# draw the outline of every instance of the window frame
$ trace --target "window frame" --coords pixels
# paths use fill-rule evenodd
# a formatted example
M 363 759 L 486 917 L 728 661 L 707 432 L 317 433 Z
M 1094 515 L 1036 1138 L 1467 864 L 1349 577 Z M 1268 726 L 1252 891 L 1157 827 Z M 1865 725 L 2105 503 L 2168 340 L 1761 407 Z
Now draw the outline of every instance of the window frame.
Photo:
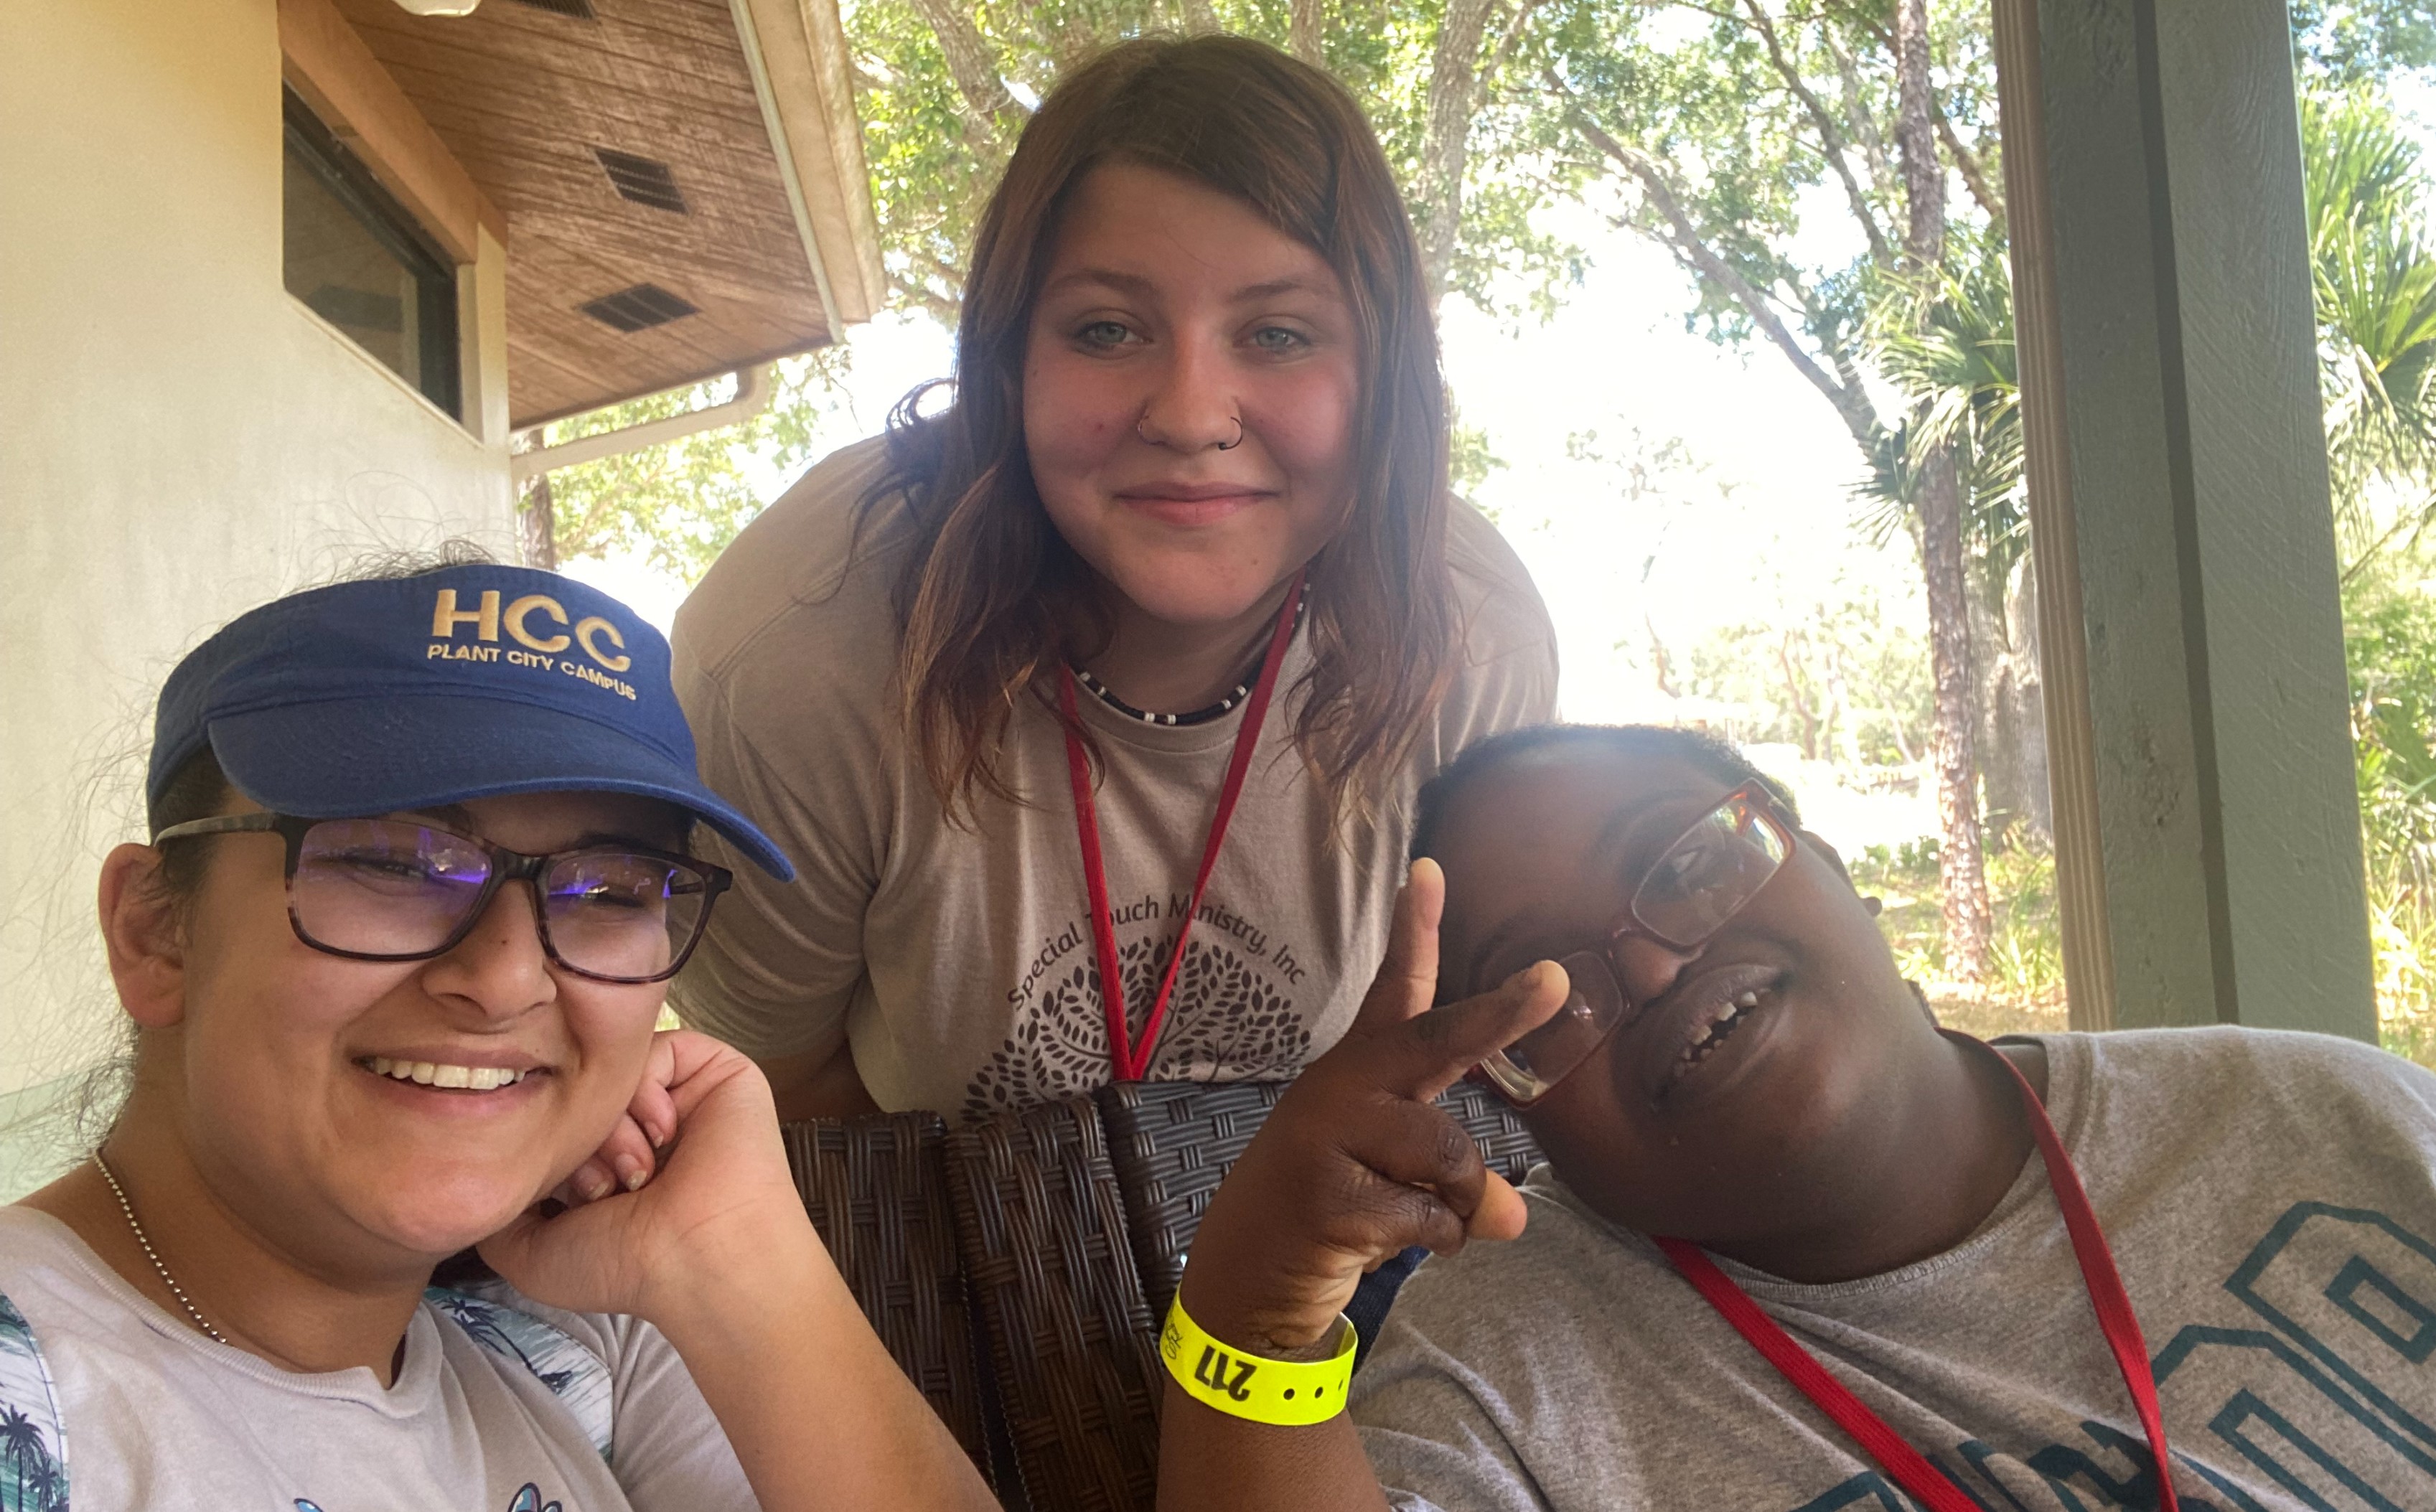
M 459 314 L 461 266 L 376 178 L 366 164 L 331 129 L 289 82 L 282 81 L 283 174 L 290 153 L 311 172 L 318 182 L 413 277 L 416 287 L 420 382 L 409 378 L 350 338 L 348 344 L 460 424 L 463 424 L 464 352 Z M 286 287 L 285 240 L 281 283 Z

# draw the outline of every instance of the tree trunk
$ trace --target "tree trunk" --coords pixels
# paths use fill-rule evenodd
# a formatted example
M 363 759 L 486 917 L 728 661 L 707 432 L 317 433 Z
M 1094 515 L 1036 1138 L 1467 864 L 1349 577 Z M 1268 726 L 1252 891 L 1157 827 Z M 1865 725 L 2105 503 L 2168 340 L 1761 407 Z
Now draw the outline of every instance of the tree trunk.
M 1298 60 L 1315 66 L 1323 64 L 1323 41 L 1325 23 L 1325 0 L 1293 0 L 1289 20 L 1289 51 Z
M 1962 485 L 1951 445 L 1922 458 L 1918 500 L 1935 692 L 1931 749 L 1937 773 L 1942 838 L 1940 866 L 1948 969 L 1957 981 L 1976 982 L 1983 976 L 1992 930 L 1981 846 L 1966 566 L 1962 537 Z M 1925 0 L 1898 0 L 1895 41 L 1898 87 L 1897 148 L 1907 199 L 1905 262 L 1915 274 L 1941 267 L 1945 234 L 1945 169 L 1937 150 Z
M 517 514 L 520 554 L 526 565 L 554 571 L 558 568 L 554 509 L 548 475 L 545 473 L 534 478 L 527 488 Z
M 1923 474 L 1919 501 L 1934 687 L 1931 750 L 1937 779 L 1941 831 L 1940 871 L 1948 972 L 1958 982 L 1976 982 L 1983 976 L 1992 928 L 1986 887 L 1978 805 L 1975 728 L 1969 626 L 1968 589 L 1961 530 L 1961 485 L 1951 449 L 1933 453 Z
M 1419 189 L 1428 213 L 1418 231 L 1428 294 L 1434 305 L 1443 295 L 1455 252 L 1462 216 L 1469 134 L 1479 93 L 1481 52 L 1493 0 L 1449 0 L 1434 48 L 1427 132 L 1420 164 Z

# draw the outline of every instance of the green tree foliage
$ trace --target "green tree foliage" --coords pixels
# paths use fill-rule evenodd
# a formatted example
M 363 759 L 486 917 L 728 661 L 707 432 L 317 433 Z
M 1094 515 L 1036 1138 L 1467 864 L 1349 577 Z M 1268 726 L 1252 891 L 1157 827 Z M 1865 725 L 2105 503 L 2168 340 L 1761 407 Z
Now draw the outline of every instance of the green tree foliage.
M 2398 70 L 2436 67 L 2436 7 L 2427 0 L 2293 0 L 2288 9 L 2302 62 L 2315 75 L 2341 83 L 2381 82 Z
M 1870 316 L 1890 285 L 1934 279 L 1949 267 L 1955 251 L 2003 223 L 1992 171 L 1995 90 L 1984 5 L 1956 0 L 1647 0 L 1635 6 L 1575 0 L 1535 40 L 1533 58 L 1552 102 L 1549 142 L 1616 203 L 1616 220 L 1665 249 L 1692 278 L 1696 297 L 1686 320 L 1723 343 L 1773 348 L 1836 409 L 1862 461 L 1904 490 L 1897 501 L 1915 520 L 1929 617 L 1947 933 L 1957 975 L 1977 977 L 1991 928 L 1983 872 L 1963 487 L 1952 439 L 1929 445 L 1929 415 L 1882 416 L 1870 383 Z
M 1863 526 L 1882 540 L 1909 526 L 1908 501 L 1918 491 L 1916 457 L 1925 450 L 1950 446 L 1957 453 L 1964 487 L 1966 546 L 1975 591 L 1985 608 L 2001 621 L 2013 569 L 2029 549 L 2021 410 L 2009 259 L 2000 231 L 1991 226 L 1957 249 L 1950 265 L 1913 279 L 1889 281 L 1869 320 L 1870 348 L 1879 373 L 1912 407 L 1905 419 L 1881 435 L 1859 492 L 1866 502 Z
M 558 559 L 641 556 L 656 569 L 687 582 L 696 580 L 766 501 L 761 493 L 771 479 L 790 477 L 813 457 L 843 402 L 836 382 L 844 368 L 843 352 L 834 349 L 779 364 L 770 407 L 747 423 L 705 431 L 678 441 L 549 473 L 547 498 Z M 695 410 L 729 398 L 733 380 L 653 395 L 542 427 L 540 444 L 554 444 Z
M 2436 603 L 2420 573 L 2427 567 L 2404 556 L 2390 557 L 2345 585 L 2346 649 L 2381 1023 L 2388 1047 L 2427 1062 L 2436 1055 L 2436 752 L 2429 741 L 2436 729 Z
M 1789 583 L 1778 613 L 1716 631 L 1691 647 L 1681 691 L 1710 704 L 1739 739 L 1798 747 L 1804 758 L 1852 768 L 1911 766 L 1926 752 L 1931 713 L 1927 649 L 1919 632 L 1890 615 L 1883 594 L 1839 580 L 1803 596 Z

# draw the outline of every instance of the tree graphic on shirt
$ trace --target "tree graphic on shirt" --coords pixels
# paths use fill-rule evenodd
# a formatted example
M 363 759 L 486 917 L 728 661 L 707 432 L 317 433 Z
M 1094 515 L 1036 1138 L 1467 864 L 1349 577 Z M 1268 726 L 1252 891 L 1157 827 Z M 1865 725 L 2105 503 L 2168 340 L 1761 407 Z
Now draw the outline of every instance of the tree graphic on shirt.
M 1280 1080 L 1293 1076 L 1312 1056 L 1311 1032 L 1294 999 L 1281 990 L 1260 962 L 1227 945 L 1195 938 L 1188 943 L 1166 1019 L 1147 1075 L 1149 1080 Z M 1109 1079 L 1109 1049 L 1097 964 L 1087 957 L 1047 982 L 1018 1013 L 1008 1037 L 968 1082 L 964 1115 L 976 1120 L 1094 1090 Z M 1121 944 L 1118 967 L 1124 982 L 1130 1034 L 1140 1034 L 1174 947 L 1174 933 Z
M 0 1479 L 0 1512 L 66 1512 L 68 1490 L 66 1473 L 57 1451 L 56 1405 L 47 1373 L 35 1344 L 30 1325 L 4 1295 L 0 1295 L 0 1458 L 6 1461 L 5 1479 Z

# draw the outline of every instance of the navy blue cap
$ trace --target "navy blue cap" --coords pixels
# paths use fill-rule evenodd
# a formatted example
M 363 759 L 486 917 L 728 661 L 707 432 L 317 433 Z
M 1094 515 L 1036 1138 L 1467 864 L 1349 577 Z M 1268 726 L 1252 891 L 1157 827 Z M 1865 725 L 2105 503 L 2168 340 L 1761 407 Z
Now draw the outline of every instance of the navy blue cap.
M 181 767 L 207 744 L 234 787 L 268 809 L 311 818 L 355 817 L 521 792 L 593 790 L 658 798 L 693 813 L 782 881 L 794 876 L 787 857 L 745 817 L 702 784 L 691 732 L 670 686 L 669 643 L 619 600 L 553 572 L 484 565 L 453 566 L 402 579 L 339 584 L 288 596 L 236 618 L 184 659 L 166 681 L 158 704 L 147 795 L 155 803 Z

